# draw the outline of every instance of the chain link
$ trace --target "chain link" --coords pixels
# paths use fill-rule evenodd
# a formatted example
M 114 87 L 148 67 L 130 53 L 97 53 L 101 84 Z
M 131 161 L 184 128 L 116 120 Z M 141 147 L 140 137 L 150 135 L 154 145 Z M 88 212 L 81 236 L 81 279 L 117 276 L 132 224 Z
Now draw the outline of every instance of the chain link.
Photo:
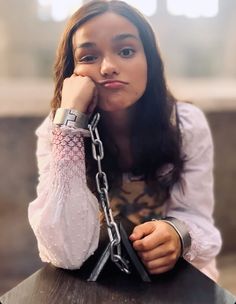
M 108 193 L 108 184 L 106 172 L 102 171 L 102 167 L 101 162 L 104 157 L 104 152 L 103 145 L 100 139 L 97 127 L 100 118 L 100 114 L 96 113 L 92 121 L 88 126 L 91 135 L 92 143 L 92 153 L 94 158 L 97 162 L 98 167 L 98 171 L 96 175 L 96 183 L 98 194 L 99 192 L 100 202 L 105 216 L 107 227 L 108 234 L 111 246 L 110 245 L 111 260 L 118 266 L 120 270 L 126 273 L 130 273 L 129 262 L 122 256 L 121 249 L 121 238 L 119 230 L 117 224 L 114 220 L 110 204 Z

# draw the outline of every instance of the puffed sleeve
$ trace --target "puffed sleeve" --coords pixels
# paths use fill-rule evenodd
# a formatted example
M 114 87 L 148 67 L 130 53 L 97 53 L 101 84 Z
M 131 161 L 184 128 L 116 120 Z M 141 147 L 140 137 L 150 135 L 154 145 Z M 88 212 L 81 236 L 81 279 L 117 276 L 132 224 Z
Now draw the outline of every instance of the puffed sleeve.
M 28 213 L 29 221 L 37 239 L 39 254 L 43 262 L 49 262 L 58 267 L 70 269 L 78 269 L 83 263 L 96 249 L 98 245 L 99 235 L 99 206 L 96 198 L 87 187 L 85 169 L 84 136 L 88 135 L 85 130 L 66 127 L 57 127 L 53 126 L 51 117 L 49 115 L 37 130 L 36 134 L 38 138 L 36 155 L 38 164 L 39 176 L 39 182 L 37 188 L 37 198 L 29 204 Z
M 214 259 L 219 252 L 222 244 L 221 236 L 217 228 L 215 227 L 213 218 L 214 200 L 213 175 L 213 144 L 210 130 L 206 119 L 202 111 L 191 104 L 179 102 L 177 106 L 183 143 L 182 152 L 185 159 L 184 170 L 182 176 L 182 183 L 176 184 L 172 190 L 167 210 L 167 216 L 172 216 L 184 222 L 188 228 L 192 240 L 190 249 L 185 253 L 184 258 L 200 269 L 205 269 L 207 274 L 213 278 L 217 278 L 217 271 L 214 264 Z

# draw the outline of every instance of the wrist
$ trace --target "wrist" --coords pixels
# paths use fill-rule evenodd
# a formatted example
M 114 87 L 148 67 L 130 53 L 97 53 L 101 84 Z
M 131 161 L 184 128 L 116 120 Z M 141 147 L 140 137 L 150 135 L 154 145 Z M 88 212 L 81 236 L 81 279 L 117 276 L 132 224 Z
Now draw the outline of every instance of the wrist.
M 58 108 L 56 112 L 55 116 L 53 120 L 53 123 L 57 125 L 63 125 L 75 128 L 79 128 L 86 129 L 88 128 L 88 124 L 89 116 L 77 110 L 73 109 L 62 108 Z
M 188 229 L 185 223 L 178 219 L 173 217 L 166 217 L 162 219 L 161 220 L 171 225 L 175 230 L 179 236 L 181 243 L 181 248 L 182 248 L 181 252 L 181 256 L 184 256 L 185 254 L 191 246 L 191 237 L 189 233 Z
M 153 218 L 154 222 L 155 220 L 160 221 L 158 220 L 165 222 L 173 227 L 180 239 L 181 245 L 181 256 L 184 256 L 185 254 L 191 246 L 191 237 L 187 227 L 185 223 L 178 219 L 173 217 L 163 217 L 165 218 L 157 219 Z
M 62 99 L 66 99 L 62 97 L 61 103 L 60 104 L 60 108 L 67 109 L 72 109 L 79 112 L 85 114 L 86 116 L 87 111 L 87 107 L 83 101 L 83 100 L 80 99 L 79 102 L 75 100 L 76 101 L 72 101 L 68 103 Z

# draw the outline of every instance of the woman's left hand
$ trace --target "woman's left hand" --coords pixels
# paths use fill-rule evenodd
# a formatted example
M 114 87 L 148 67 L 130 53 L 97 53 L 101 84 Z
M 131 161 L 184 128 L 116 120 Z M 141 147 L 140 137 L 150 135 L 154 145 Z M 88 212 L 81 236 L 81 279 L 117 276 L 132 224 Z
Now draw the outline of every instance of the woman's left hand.
M 160 220 L 161 221 L 150 221 L 139 225 L 135 227 L 132 233 L 129 238 L 133 243 L 133 247 L 137 252 L 143 263 L 151 274 L 158 274 L 163 273 L 173 268 L 181 254 L 181 242 L 179 236 L 175 230 L 172 226 L 165 222 Z

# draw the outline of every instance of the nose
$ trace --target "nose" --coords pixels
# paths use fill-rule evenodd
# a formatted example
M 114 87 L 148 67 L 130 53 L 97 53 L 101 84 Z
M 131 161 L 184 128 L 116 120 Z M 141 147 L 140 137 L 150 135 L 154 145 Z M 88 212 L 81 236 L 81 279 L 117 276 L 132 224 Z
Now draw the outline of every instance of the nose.
M 102 76 L 105 77 L 109 77 L 120 74 L 119 73 L 119 70 L 117 65 L 114 60 L 114 59 L 106 57 L 104 57 L 101 64 L 100 71 Z

